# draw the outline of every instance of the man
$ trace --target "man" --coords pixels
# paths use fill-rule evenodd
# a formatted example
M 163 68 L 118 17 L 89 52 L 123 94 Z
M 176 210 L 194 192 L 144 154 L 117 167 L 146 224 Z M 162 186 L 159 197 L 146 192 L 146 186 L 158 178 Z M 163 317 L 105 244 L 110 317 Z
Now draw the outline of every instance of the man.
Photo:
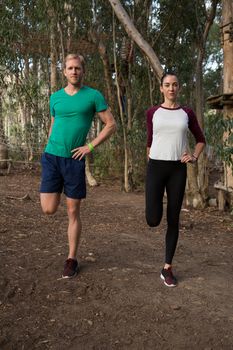
M 86 197 L 85 168 L 85 156 L 94 150 L 94 149 L 116 131 L 116 124 L 112 114 L 109 109 L 102 94 L 98 91 L 82 84 L 85 71 L 84 59 L 81 55 L 75 54 L 70 54 L 65 58 L 64 67 L 64 74 L 67 80 L 67 86 L 51 95 L 50 101 L 51 121 L 48 142 L 41 160 L 42 166 L 42 178 L 40 192 L 41 207 L 45 214 L 54 214 L 58 208 L 62 191 L 66 196 L 67 211 L 69 220 L 68 227 L 68 235 L 69 251 L 62 276 L 64 278 L 71 278 L 76 276 L 79 268 L 77 258 L 77 253 L 82 227 L 80 215 L 80 210 L 81 200 Z M 89 131 L 94 116 L 96 112 L 105 125 L 101 132 L 91 143 L 85 144 L 87 135 Z

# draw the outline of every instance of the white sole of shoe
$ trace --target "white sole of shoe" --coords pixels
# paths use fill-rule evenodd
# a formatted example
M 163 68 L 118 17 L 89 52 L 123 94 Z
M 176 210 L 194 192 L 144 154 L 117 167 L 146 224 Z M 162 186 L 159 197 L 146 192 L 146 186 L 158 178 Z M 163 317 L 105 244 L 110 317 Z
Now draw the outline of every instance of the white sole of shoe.
M 77 276 L 78 272 L 78 270 L 74 275 L 70 276 L 63 276 L 62 274 L 62 279 L 71 279 Z
M 172 284 L 172 285 L 167 284 L 163 275 L 161 273 L 160 275 L 161 280 L 162 279 L 164 283 L 167 287 L 171 287 L 172 288 L 178 286 L 176 284 Z

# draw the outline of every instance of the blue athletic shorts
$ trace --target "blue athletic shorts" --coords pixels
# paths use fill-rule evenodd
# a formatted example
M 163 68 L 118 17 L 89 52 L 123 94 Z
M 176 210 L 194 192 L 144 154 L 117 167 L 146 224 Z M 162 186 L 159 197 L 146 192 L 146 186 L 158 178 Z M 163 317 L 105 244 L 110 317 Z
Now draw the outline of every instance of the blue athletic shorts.
M 67 197 L 74 199 L 81 199 L 86 197 L 85 165 L 85 159 L 79 160 L 71 158 L 66 158 L 57 156 L 47 153 L 43 153 L 41 158 L 42 172 L 42 178 L 40 190 L 41 193 L 60 193 L 64 192 Z

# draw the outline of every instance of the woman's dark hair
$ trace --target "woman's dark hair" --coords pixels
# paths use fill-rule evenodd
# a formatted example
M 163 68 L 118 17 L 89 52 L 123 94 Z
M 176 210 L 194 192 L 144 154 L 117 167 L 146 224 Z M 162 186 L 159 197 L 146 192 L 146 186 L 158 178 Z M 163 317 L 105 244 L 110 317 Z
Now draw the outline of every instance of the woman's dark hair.
M 165 77 L 170 75 L 174 76 L 178 77 L 177 76 L 176 72 L 172 71 L 165 71 L 161 78 L 160 83 L 161 87 L 163 84 L 163 82 Z

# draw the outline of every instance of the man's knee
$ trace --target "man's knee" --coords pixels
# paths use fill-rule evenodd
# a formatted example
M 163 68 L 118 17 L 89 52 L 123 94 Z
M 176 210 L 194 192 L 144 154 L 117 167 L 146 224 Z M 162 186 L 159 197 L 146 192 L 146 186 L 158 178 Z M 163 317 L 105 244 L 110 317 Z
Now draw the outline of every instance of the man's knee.
M 74 218 L 78 217 L 79 213 L 79 209 L 74 207 L 68 207 L 67 209 L 68 217 L 70 218 Z
M 71 219 L 75 219 L 79 217 L 80 213 L 80 208 L 81 200 L 75 200 L 67 198 L 67 209 L 68 217 Z
M 42 206 L 41 209 L 42 207 L 42 212 L 47 215 L 51 215 L 55 214 L 56 210 L 57 212 L 57 207 Z
M 48 215 L 52 215 L 57 211 L 60 201 L 60 194 L 47 194 L 41 193 L 40 196 L 40 200 L 42 211 L 44 214 Z

